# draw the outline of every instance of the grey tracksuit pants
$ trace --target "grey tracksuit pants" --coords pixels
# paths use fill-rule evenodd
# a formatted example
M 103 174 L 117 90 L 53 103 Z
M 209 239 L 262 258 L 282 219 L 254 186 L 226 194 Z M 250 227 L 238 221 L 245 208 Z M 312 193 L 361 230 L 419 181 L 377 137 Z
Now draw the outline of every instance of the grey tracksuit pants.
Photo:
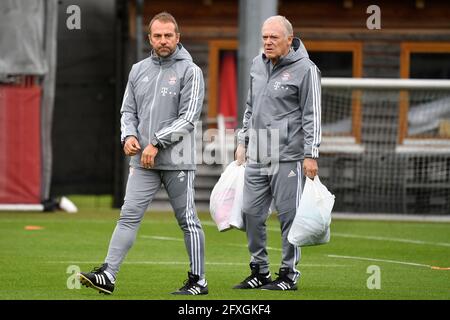
M 107 256 L 105 260 L 108 265 L 107 271 L 116 276 L 122 262 L 135 240 L 139 226 L 146 210 L 163 183 L 167 192 L 178 223 L 184 234 L 184 239 L 190 262 L 190 271 L 194 274 L 199 275 L 202 280 L 205 274 L 204 249 L 205 245 L 204 238 L 204 233 L 200 222 L 197 216 L 194 201 L 194 185 L 195 171 L 187 170 L 175 170 L 171 171 L 163 170 L 151 170 L 139 168 L 130 168 L 126 191 L 125 200 L 121 210 L 120 216 L 110 242 Z
M 288 243 L 287 236 L 295 216 L 297 206 L 301 196 L 305 178 L 302 172 L 302 162 L 280 162 L 274 174 L 267 171 L 268 167 L 260 164 L 247 163 L 245 170 L 245 179 L 243 199 L 243 211 L 248 243 L 248 248 L 251 255 L 251 262 L 259 265 L 260 273 L 265 273 L 269 271 L 269 260 L 266 246 L 267 242 L 266 224 L 269 208 L 273 199 L 278 214 L 278 218 L 281 227 L 282 249 L 282 255 L 281 268 L 289 268 L 290 271 L 287 277 L 296 282 L 301 273 L 295 268 L 300 259 L 300 248 Z

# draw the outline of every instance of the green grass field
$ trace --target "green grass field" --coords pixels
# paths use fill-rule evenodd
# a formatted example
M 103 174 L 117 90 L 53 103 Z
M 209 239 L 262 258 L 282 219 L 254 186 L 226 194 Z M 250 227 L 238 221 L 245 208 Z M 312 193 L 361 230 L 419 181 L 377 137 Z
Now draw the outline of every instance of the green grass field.
M 298 268 L 302 273 L 298 291 L 284 292 L 274 292 L 257 290 L 232 290 L 232 286 L 246 277 L 249 272 L 245 233 L 234 229 L 220 234 L 207 213 L 199 213 L 204 226 L 206 241 L 206 264 L 210 295 L 198 297 L 186 297 L 174 296 L 169 293 L 180 287 L 187 276 L 188 260 L 181 232 L 172 213 L 146 213 L 135 244 L 125 260 L 118 277 L 114 294 L 107 297 L 85 287 L 68 289 L 75 284 L 72 266 L 88 271 L 103 262 L 119 211 L 100 206 L 96 208 L 81 207 L 77 215 L 62 212 L 46 213 L 0 212 L 0 300 L 42 299 L 58 300 L 127 299 L 248 300 L 374 299 L 450 299 L 450 270 L 435 270 L 431 266 L 450 267 L 450 223 L 429 223 L 333 220 L 331 242 L 325 245 L 303 248 L 301 261 Z M 268 242 L 272 274 L 278 271 L 281 252 L 277 217 L 272 216 L 268 222 Z M 367 283 L 372 274 L 368 272 L 368 266 L 379 266 L 381 289 L 368 289 Z M 40 230 L 25 230 L 30 225 L 44 227 Z

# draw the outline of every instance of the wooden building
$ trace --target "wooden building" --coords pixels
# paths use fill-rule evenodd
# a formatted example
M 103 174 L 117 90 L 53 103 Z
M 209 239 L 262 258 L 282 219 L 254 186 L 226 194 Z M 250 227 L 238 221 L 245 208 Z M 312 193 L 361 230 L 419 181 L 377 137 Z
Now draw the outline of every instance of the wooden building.
M 449 1 L 423 0 L 377 1 L 380 10 L 381 28 L 369 30 L 366 23 L 371 14 L 366 11 L 373 1 L 361 0 L 323 0 L 319 1 L 287 0 L 278 0 L 278 13 L 287 17 L 294 25 L 294 34 L 303 40 L 312 59 L 321 69 L 323 77 L 336 77 L 423 78 L 450 78 L 450 5 Z M 194 0 L 186 2 L 174 0 L 144 1 L 143 15 L 144 31 L 151 17 L 161 11 L 167 11 L 173 14 L 179 23 L 181 34 L 181 41 L 191 52 L 195 61 L 201 66 L 208 84 L 206 104 L 208 117 L 213 118 L 217 113 L 218 78 L 219 74 L 220 52 L 224 50 L 238 50 L 238 0 Z M 135 19 L 136 15 L 136 3 L 132 0 L 129 3 L 129 30 L 132 40 L 136 37 Z
M 450 79 L 450 1 L 418 0 L 376 1 L 379 11 L 379 29 L 370 29 L 370 18 L 375 12 L 369 10 L 374 1 L 339 0 L 304 1 L 300 0 L 278 0 L 278 14 L 288 17 L 294 28 L 294 35 L 302 39 L 312 60 L 316 63 L 325 77 Z M 202 68 L 205 77 L 206 91 L 202 121 L 209 127 L 214 127 L 219 108 L 221 65 L 225 52 L 236 54 L 239 46 L 239 0 L 195 0 L 189 1 L 163 0 L 145 1 L 142 10 L 144 34 L 136 35 L 136 0 L 129 0 L 128 5 L 128 28 L 131 47 L 138 36 L 146 43 L 144 50 L 147 55 L 150 47 L 147 41 L 147 25 L 152 16 L 162 11 L 170 12 L 177 19 L 181 34 L 181 42 L 191 53 L 195 62 Z M 418 162 L 421 166 L 428 167 L 429 159 L 417 161 L 416 157 L 405 162 L 404 158 L 394 155 L 389 166 L 395 174 L 395 182 L 391 183 L 392 191 L 385 189 L 385 178 L 374 169 L 372 177 L 364 173 L 357 186 L 345 187 L 342 181 L 328 181 L 335 188 L 339 200 L 338 209 L 352 211 L 415 212 L 418 201 L 426 202 L 425 209 L 429 203 L 423 199 L 424 190 L 418 190 L 411 201 L 403 183 L 411 173 L 398 171 L 413 162 Z M 324 159 L 322 164 L 323 172 L 336 170 L 340 173 L 330 173 L 330 177 L 350 170 L 349 180 L 353 181 L 366 166 L 374 166 L 381 170 L 383 166 L 378 158 L 353 155 L 349 157 Z M 382 115 L 389 118 L 381 129 L 387 132 L 393 131 L 392 145 L 401 143 L 408 138 L 407 123 L 407 106 L 403 105 L 392 114 Z M 211 186 L 221 169 L 212 174 L 213 166 L 199 171 L 200 186 L 197 190 L 197 203 L 208 203 Z M 359 144 L 364 139 L 363 121 L 358 103 L 354 103 L 350 136 Z M 444 184 L 440 183 L 437 191 L 443 204 L 436 212 L 450 211 L 450 176 Z M 386 197 L 382 195 L 369 204 L 357 201 L 364 198 L 366 192 L 371 193 L 374 188 L 381 189 L 380 194 L 392 193 Z M 446 157 L 442 161 L 445 171 L 450 171 L 450 160 Z M 200 182 L 209 175 L 213 176 L 209 184 Z M 370 147 L 370 137 L 366 137 L 366 145 Z M 255 37 L 260 37 L 260 33 L 255 33 Z M 413 203 L 409 208 L 407 202 Z

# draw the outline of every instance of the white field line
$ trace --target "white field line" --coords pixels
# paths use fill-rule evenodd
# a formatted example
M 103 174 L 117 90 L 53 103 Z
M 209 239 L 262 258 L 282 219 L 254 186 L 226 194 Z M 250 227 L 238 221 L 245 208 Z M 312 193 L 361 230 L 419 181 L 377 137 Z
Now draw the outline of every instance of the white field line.
M 431 242 L 427 241 L 417 240 L 398 238 L 387 237 L 373 236 L 367 236 L 352 234 L 340 233 L 332 232 L 331 235 L 332 236 L 350 238 L 365 239 L 369 240 L 384 241 L 398 242 L 414 244 L 426 245 L 439 246 L 450 247 L 450 243 L 440 242 Z
M 373 236 L 369 236 L 353 234 L 333 232 L 331 232 L 331 237 L 339 237 L 350 238 L 370 240 L 380 241 L 397 242 L 413 244 L 424 245 L 437 246 L 450 247 L 450 243 L 442 242 L 436 242 L 417 240 L 411 239 L 397 238 L 391 237 Z M 211 221 L 203 222 L 202 221 L 202 225 L 211 226 L 217 227 L 215 223 Z M 267 227 L 266 229 L 267 231 L 280 232 L 280 229 L 275 227 Z M 228 231 L 233 231 L 232 229 Z M 273 250 L 277 250 L 276 248 Z
M 170 241 L 179 241 L 183 242 L 184 240 L 180 238 L 168 237 L 159 236 L 155 236 L 141 235 L 140 237 L 142 238 L 159 240 Z M 225 243 L 225 245 L 235 246 L 242 247 L 247 247 L 247 245 L 243 244 L 235 244 Z M 280 251 L 281 253 L 282 249 L 267 246 L 266 248 L 269 250 Z
M 123 264 L 136 265 L 186 265 L 190 262 L 186 261 L 128 261 L 124 261 Z M 48 261 L 45 263 L 56 264 L 69 264 L 73 265 L 88 264 L 97 265 L 103 263 L 100 261 Z M 248 266 L 248 263 L 226 262 L 205 262 L 206 265 L 229 266 Z M 348 267 L 348 265 L 336 264 L 301 264 L 301 267 Z
M 225 245 L 238 247 L 247 248 L 247 245 L 245 244 L 236 244 L 226 243 Z M 266 249 L 270 250 L 279 251 L 281 252 L 282 250 L 281 248 L 277 248 L 266 246 Z
M 184 265 L 188 262 L 176 261 L 170 261 L 166 262 L 160 261 L 124 261 L 123 264 L 140 265 L 138 264 L 151 265 Z M 160 236 L 155 236 L 141 235 L 140 238 L 152 239 L 166 241 L 171 241 L 184 242 L 184 240 L 180 238 Z M 99 261 L 47 261 L 47 263 L 68 264 L 99 264 Z M 301 264 L 301 267 L 347 267 L 346 265 L 334 264 Z M 238 266 L 243 265 L 247 266 L 248 263 L 222 262 L 205 262 L 206 265 L 219 265 Z M 236 246 L 245 248 L 247 247 L 244 243 L 243 245 L 226 243 L 225 245 Z M 282 251 L 280 248 L 267 247 L 268 250 Z
M 362 235 L 341 233 L 331 232 L 331 236 L 361 239 L 380 241 L 386 241 L 406 243 L 424 245 L 437 246 L 450 247 L 450 243 L 442 242 L 434 242 L 418 240 L 397 238 L 390 237 L 372 236 L 366 236 Z M 201 225 L 212 227 L 217 227 L 215 223 L 211 221 L 204 221 Z M 110 221 L 98 220 L 91 220 L 87 221 L 82 221 L 88 223 L 110 223 Z M 267 231 L 280 232 L 280 228 L 270 227 L 266 227 Z M 16 220 L 12 220 L 4 219 L 0 222 L 10 223 L 18 221 Z M 46 220 L 45 223 L 49 222 L 53 223 L 58 222 L 65 222 L 58 220 Z M 142 221 L 142 223 L 146 223 L 146 221 Z M 148 237 L 146 236 L 140 236 L 143 237 Z M 167 223 L 172 223 L 171 221 Z
M 450 247 L 450 243 L 440 242 L 434 242 L 418 240 L 410 239 L 397 238 L 391 237 L 371 236 L 367 236 L 354 234 L 340 233 L 331 231 L 331 236 L 350 238 L 361 239 L 380 241 L 400 242 L 405 243 L 424 245 L 439 246 Z M 268 227 L 266 231 L 273 231 L 280 232 L 280 228 Z
M 387 214 L 379 213 L 372 214 L 370 213 L 354 213 L 332 212 L 332 219 L 337 220 L 354 220 L 377 221 L 393 221 L 416 222 L 442 222 L 446 223 L 450 222 L 450 215 L 441 216 L 443 215 L 406 214 L 397 214 L 385 213 Z
M 143 238 L 159 240 L 174 241 L 179 241 L 184 242 L 184 240 L 180 238 L 169 237 L 159 236 L 154 236 L 142 235 L 139 237 Z
M 121 264 L 140 265 L 185 265 L 189 263 L 188 261 L 125 261 Z M 76 265 L 81 264 L 93 264 L 93 265 L 103 263 L 100 261 L 47 261 L 47 263 L 56 264 L 72 264 Z M 248 263 L 221 262 L 205 262 L 205 264 L 210 265 L 232 265 L 230 266 L 239 265 L 243 265 L 248 266 Z
M 202 226 L 206 226 L 213 227 L 217 228 L 217 225 L 212 221 L 204 221 L 203 223 L 203 221 L 201 222 Z M 271 227 L 267 227 L 266 230 L 269 231 L 280 231 L 280 229 L 279 228 Z M 231 229 L 227 231 L 224 232 L 226 232 L 231 231 L 235 229 Z
M 416 263 L 402 261 L 392 260 L 381 259 L 364 257 L 347 256 L 341 255 L 335 255 L 329 254 L 328 257 L 333 258 L 351 259 L 356 260 L 372 261 L 377 262 L 384 262 L 398 264 L 405 265 L 423 267 L 430 268 L 433 266 L 429 265 Z
M 349 259 L 379 262 L 384 262 L 397 264 L 414 266 L 431 268 L 433 266 L 422 264 L 402 261 L 382 259 L 373 258 L 338 255 L 329 254 L 328 257 L 333 258 Z M 160 261 L 124 261 L 123 264 L 132 264 L 136 265 L 140 264 L 149 265 L 184 265 L 188 262 L 176 261 L 170 261 L 166 262 Z M 145 238 L 166 241 L 172 241 L 183 242 L 184 240 L 180 238 L 157 236 L 149 236 L 143 235 L 139 237 Z M 98 261 L 48 261 L 48 263 L 69 264 L 98 264 Z M 242 265 L 246 265 L 249 263 L 221 262 L 205 262 L 206 265 L 238 266 Z M 346 267 L 346 265 L 316 264 L 301 264 L 301 267 Z M 226 245 L 239 247 L 246 248 L 246 244 L 233 244 L 227 243 Z M 279 248 L 267 247 L 268 250 L 283 251 Z
M 183 242 L 184 240 L 180 238 L 166 237 L 158 236 L 154 236 L 142 235 L 141 238 L 151 239 L 169 241 L 179 241 Z M 247 247 L 247 245 L 243 244 L 234 244 L 226 243 L 225 245 L 235 246 L 242 247 Z M 278 248 L 275 248 L 267 246 L 266 248 L 269 250 L 280 251 L 281 253 L 282 249 Z

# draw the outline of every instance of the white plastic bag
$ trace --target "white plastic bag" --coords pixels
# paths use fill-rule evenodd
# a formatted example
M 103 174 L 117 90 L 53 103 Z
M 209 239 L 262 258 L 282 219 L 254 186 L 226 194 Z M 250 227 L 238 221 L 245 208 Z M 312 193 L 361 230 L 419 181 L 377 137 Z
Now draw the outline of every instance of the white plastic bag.
M 233 227 L 240 229 L 244 229 L 244 224 L 242 215 L 244 180 L 245 168 L 243 165 L 238 166 L 235 160 L 229 164 L 221 175 L 218 181 L 212 191 L 210 199 L 210 214 L 217 226 L 219 231 L 226 231 Z
M 310 246 L 328 243 L 330 239 L 331 212 L 335 201 L 335 196 L 329 192 L 327 188 L 321 183 L 319 177 L 315 176 L 314 180 L 307 177 L 303 192 L 297 209 L 296 214 L 288 235 L 288 241 L 292 244 L 298 246 Z

